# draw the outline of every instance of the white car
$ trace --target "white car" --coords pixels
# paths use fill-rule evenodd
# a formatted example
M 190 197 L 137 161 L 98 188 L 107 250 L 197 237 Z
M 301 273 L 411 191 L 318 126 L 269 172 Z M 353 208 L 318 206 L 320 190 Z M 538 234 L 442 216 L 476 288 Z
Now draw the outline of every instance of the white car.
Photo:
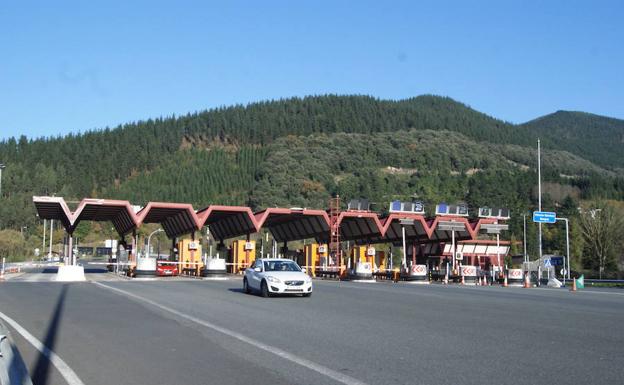
M 313 289 L 312 280 L 294 261 L 287 259 L 257 259 L 251 266 L 245 270 L 243 281 L 243 289 L 245 293 L 251 293 L 252 290 L 259 291 L 263 297 L 267 297 L 273 294 L 300 294 L 306 297 L 310 297 Z

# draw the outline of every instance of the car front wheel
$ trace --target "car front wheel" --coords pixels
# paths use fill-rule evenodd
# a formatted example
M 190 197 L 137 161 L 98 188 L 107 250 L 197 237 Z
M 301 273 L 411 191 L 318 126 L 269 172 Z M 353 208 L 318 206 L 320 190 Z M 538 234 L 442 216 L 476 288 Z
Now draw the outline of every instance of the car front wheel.
M 249 294 L 251 291 L 246 278 L 244 278 L 243 283 L 243 290 L 245 294 Z
M 266 298 L 270 295 L 266 281 L 262 281 L 261 286 L 261 296 Z
M 304 292 L 303 297 L 311 297 L 312 293 L 311 292 L 309 293 L 305 293 Z

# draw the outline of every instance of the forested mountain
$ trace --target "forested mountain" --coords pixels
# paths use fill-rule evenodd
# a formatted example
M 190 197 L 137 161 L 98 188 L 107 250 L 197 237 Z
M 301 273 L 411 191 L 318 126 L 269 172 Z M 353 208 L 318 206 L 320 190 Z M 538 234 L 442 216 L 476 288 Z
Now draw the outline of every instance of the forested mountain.
M 274 206 L 296 206 L 326 208 L 328 198 L 336 192 L 345 198 L 368 197 L 382 211 L 391 199 L 419 198 L 432 205 L 442 199 L 450 202 L 463 201 L 474 207 L 486 204 L 507 206 L 514 209 L 513 236 L 518 238 L 519 214 L 535 208 L 536 161 L 535 150 L 537 136 L 543 140 L 544 207 L 566 204 L 570 208 L 574 201 L 599 198 L 624 200 L 624 121 L 582 113 L 559 112 L 521 125 L 514 125 L 488 116 L 449 98 L 426 95 L 399 101 L 381 100 L 366 96 L 345 96 L 328 95 L 272 101 L 219 108 L 178 117 L 159 118 L 63 137 L 31 139 L 24 137 L 0 141 L 0 162 L 8 165 L 3 173 L 0 209 L 0 228 L 38 227 L 32 203 L 32 195 L 58 195 L 76 201 L 86 197 L 103 197 L 127 199 L 139 205 L 151 200 L 190 202 L 198 208 L 210 204 L 245 204 L 257 209 Z
M 582 112 L 558 111 L 555 113 L 544 116 L 526 123 L 521 126 L 534 136 L 542 138 L 544 145 L 549 148 L 564 150 L 581 156 L 603 167 L 617 169 L 621 172 L 624 167 L 624 121 L 620 120 Z

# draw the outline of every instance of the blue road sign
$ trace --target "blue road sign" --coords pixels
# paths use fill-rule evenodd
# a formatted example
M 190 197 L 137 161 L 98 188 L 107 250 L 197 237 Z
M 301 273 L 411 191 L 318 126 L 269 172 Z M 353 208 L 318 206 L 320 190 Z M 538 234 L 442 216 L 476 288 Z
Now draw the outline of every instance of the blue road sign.
M 555 223 L 556 221 L 556 213 L 554 212 L 541 212 L 537 211 L 533 213 L 533 222 L 540 223 Z

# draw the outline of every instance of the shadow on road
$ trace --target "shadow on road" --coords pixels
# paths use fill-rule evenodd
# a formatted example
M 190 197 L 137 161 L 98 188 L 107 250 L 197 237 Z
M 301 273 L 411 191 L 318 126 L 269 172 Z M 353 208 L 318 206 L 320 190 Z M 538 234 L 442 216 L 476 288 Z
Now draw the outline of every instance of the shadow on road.
M 61 321 L 63 310 L 65 300 L 68 288 L 68 284 L 64 284 L 59 296 L 50 322 L 43 343 L 49 351 L 53 351 L 59 326 Z M 32 378 L 34 385 L 45 385 L 48 383 L 50 366 L 50 360 L 42 353 L 40 353 L 37 359 L 34 369 L 31 370 Z

